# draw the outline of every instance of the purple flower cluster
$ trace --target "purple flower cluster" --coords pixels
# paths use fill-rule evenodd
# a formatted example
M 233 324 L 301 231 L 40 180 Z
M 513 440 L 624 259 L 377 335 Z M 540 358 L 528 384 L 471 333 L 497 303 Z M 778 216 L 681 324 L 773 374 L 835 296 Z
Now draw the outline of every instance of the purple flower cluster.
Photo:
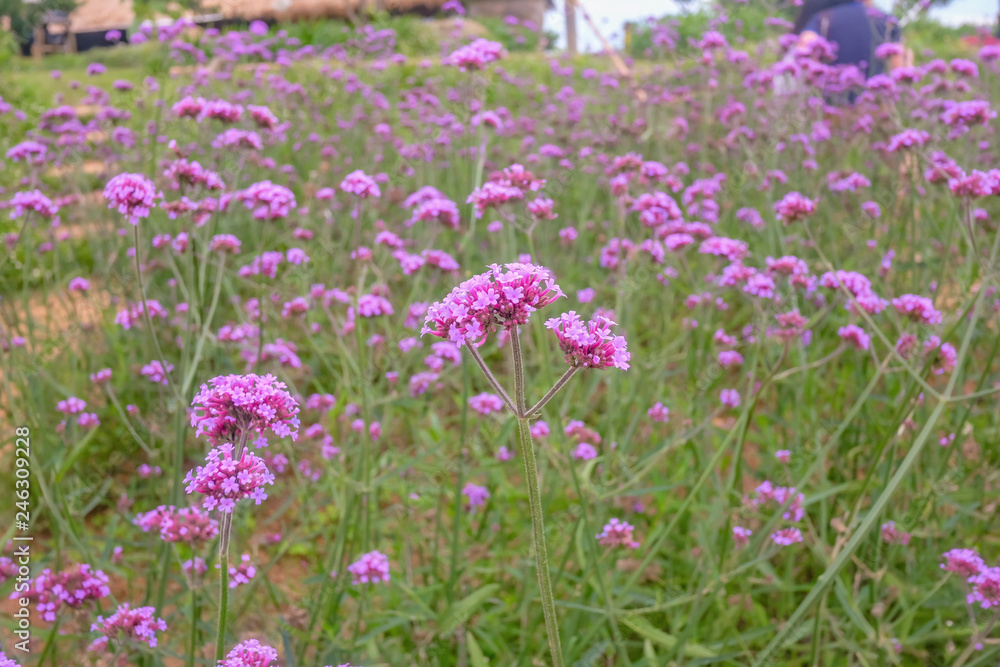
M 564 354 L 566 363 L 573 367 L 596 368 L 616 367 L 628 371 L 630 358 L 625 337 L 611 334 L 611 326 L 616 324 L 606 317 L 598 316 L 588 322 L 584 323 L 575 311 L 570 311 L 546 322 L 546 327 L 553 330 L 558 338 L 560 347 Z
M 348 567 L 354 585 L 369 583 L 389 582 L 390 578 L 390 569 L 388 557 L 378 551 L 372 551 L 362 556 Z
M 262 459 L 245 448 L 238 459 L 233 458 L 233 444 L 224 443 L 210 451 L 206 459 L 206 464 L 188 472 L 184 480 L 187 484 L 186 493 L 201 493 L 207 496 L 202 505 L 207 510 L 219 509 L 222 513 L 231 513 L 239 500 L 250 498 L 258 505 L 268 497 L 263 487 L 274 484 L 274 477 Z
M 458 346 L 466 344 L 481 345 L 489 333 L 527 324 L 531 313 L 550 304 L 564 294 L 546 268 L 529 264 L 513 263 L 502 266 L 491 265 L 491 271 L 474 277 L 460 284 L 442 302 L 436 302 L 428 308 L 422 333 L 449 339 Z
M 249 639 L 238 644 L 230 651 L 224 659 L 219 662 L 217 667 L 278 667 L 272 664 L 279 658 L 277 650 L 269 646 L 262 644 L 257 639 Z
M 109 578 L 100 570 L 93 571 L 88 564 L 77 564 L 55 574 L 47 568 L 31 581 L 27 593 L 14 591 L 10 598 L 15 600 L 24 597 L 37 602 L 37 609 L 42 619 L 48 622 L 54 622 L 61 607 L 80 609 L 86 602 L 100 600 L 110 595 Z
M 639 547 L 640 543 L 634 539 L 633 535 L 635 528 L 626 521 L 622 521 L 616 518 L 611 518 L 608 523 L 603 526 L 602 532 L 596 535 L 599 544 L 611 547 L 625 547 L 631 549 L 635 549 Z
M 154 649 L 157 645 L 156 631 L 167 631 L 167 625 L 163 619 L 155 617 L 156 610 L 151 606 L 132 608 L 127 603 L 121 605 L 108 619 L 98 615 L 96 622 L 91 625 L 91 632 L 98 632 L 103 635 L 92 642 L 89 647 L 90 651 L 112 650 L 108 643 L 113 642 L 120 645 L 143 643 Z
M 146 533 L 155 528 L 159 529 L 161 538 L 167 542 L 182 542 L 194 545 L 208 542 L 216 537 L 219 531 L 219 523 L 197 507 L 186 507 L 179 510 L 173 506 L 162 506 L 145 513 L 138 514 L 132 522 Z
M 499 60 L 506 55 L 506 51 L 500 43 L 482 38 L 478 38 L 472 42 L 455 50 L 443 60 L 444 64 L 458 67 L 461 71 L 483 69 L 490 64 Z
M 155 199 L 159 196 L 153 183 L 143 175 L 131 173 L 123 173 L 114 177 L 107 183 L 103 192 L 103 196 L 109 203 L 108 208 L 117 209 L 120 214 L 124 215 L 131 224 L 136 225 L 140 219 L 148 218 Z
M 196 438 L 205 433 L 213 445 L 226 441 L 238 442 L 241 437 L 248 437 L 252 431 L 260 436 L 253 443 L 260 448 L 268 444 L 263 432 L 268 429 L 279 438 L 290 437 L 297 440 L 300 421 L 298 417 L 299 409 L 297 401 L 287 392 L 285 383 L 279 381 L 272 375 L 238 375 L 219 376 L 202 385 L 192 401 L 193 410 L 190 417 L 191 427 L 197 427 Z

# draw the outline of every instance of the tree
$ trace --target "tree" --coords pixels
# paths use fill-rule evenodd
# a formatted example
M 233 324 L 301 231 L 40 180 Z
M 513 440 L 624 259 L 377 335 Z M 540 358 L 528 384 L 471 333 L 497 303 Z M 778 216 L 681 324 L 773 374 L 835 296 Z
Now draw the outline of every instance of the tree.
M 41 21 L 47 11 L 60 11 L 71 12 L 76 6 L 76 0 L 42 0 L 38 2 L 24 2 L 24 0 L 0 0 L 0 16 L 10 16 L 11 31 L 20 43 L 27 43 L 32 38 L 34 29 Z

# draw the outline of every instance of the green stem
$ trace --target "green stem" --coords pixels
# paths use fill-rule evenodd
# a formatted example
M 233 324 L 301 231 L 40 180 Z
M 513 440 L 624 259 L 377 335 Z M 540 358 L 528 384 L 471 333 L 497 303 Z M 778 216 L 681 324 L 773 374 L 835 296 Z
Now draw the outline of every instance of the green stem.
M 198 602 L 198 591 L 196 587 L 192 585 L 191 592 L 191 627 L 190 648 L 186 663 L 187 667 L 194 667 L 196 661 L 196 657 L 198 642 L 198 623 L 200 612 Z
M 220 568 L 220 602 L 216 646 L 216 660 L 221 661 L 225 654 L 225 632 L 229 598 L 229 589 L 228 554 L 232 523 L 232 511 L 224 515 L 220 535 L 220 556 L 219 560 Z
M 557 619 L 550 577 L 544 530 L 544 522 L 540 496 L 537 470 L 533 444 L 528 420 L 521 417 L 518 421 L 519 443 L 524 464 L 532 522 L 532 534 L 537 573 L 548 641 L 554 667 L 564 667 Z

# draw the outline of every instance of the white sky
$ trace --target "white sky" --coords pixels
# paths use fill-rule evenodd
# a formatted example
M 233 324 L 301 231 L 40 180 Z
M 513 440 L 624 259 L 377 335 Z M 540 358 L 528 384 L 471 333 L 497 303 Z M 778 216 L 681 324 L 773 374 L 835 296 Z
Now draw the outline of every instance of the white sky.
M 642 20 L 651 16 L 659 16 L 676 11 L 678 6 L 670 0 L 580 0 L 603 34 L 617 46 L 621 45 L 622 26 L 625 22 Z M 995 21 L 998 10 L 998 0 L 954 0 L 947 8 L 937 8 L 931 12 L 935 18 L 947 24 L 984 23 Z M 578 12 L 578 37 L 580 49 L 584 51 L 600 50 L 599 42 Z M 557 10 L 546 13 L 545 27 L 560 34 L 559 46 L 563 46 L 564 21 L 562 10 L 562 0 L 556 0 Z M 891 6 L 891 0 L 876 0 L 876 4 L 887 8 Z

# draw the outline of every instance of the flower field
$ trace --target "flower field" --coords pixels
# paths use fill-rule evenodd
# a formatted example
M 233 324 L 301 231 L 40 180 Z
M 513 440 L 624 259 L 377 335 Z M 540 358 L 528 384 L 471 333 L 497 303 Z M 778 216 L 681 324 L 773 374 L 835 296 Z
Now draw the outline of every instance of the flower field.
M 821 38 L 803 53 L 778 17 L 744 36 L 737 9 L 682 49 L 666 24 L 653 29 L 650 57 L 623 71 L 604 58 L 514 53 L 483 38 L 443 46 L 439 58 L 403 56 L 387 30 L 363 30 L 336 47 L 307 46 L 277 27 L 191 33 L 180 23 L 146 35 L 170 54 L 170 68 L 152 73 L 101 65 L 99 51 L 36 84 L 47 95 L 0 99 L 0 234 L 0 423 L 1 427 L 0 664 L 269 667 L 559 665 L 995 665 L 1000 659 L 1000 541 L 997 537 L 1000 239 L 995 125 L 1000 49 L 991 46 L 949 61 L 918 53 L 917 64 L 865 80 L 860 71 L 826 66 L 830 47 Z

